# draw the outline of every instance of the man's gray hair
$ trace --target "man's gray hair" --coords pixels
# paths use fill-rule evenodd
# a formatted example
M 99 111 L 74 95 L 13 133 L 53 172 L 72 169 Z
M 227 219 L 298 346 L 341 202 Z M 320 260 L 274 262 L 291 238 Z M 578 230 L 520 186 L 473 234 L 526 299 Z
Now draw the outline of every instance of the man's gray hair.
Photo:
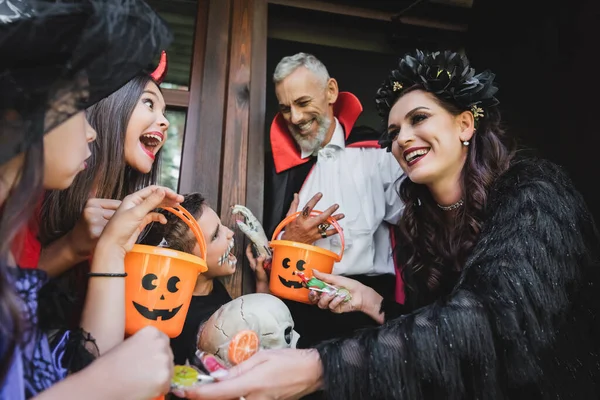
M 306 53 L 301 52 L 294 55 L 283 57 L 276 67 L 273 76 L 273 81 L 276 86 L 278 84 L 300 67 L 304 67 L 316 75 L 318 79 L 322 81 L 323 85 L 326 85 L 330 77 L 328 72 L 324 64 L 314 56 Z

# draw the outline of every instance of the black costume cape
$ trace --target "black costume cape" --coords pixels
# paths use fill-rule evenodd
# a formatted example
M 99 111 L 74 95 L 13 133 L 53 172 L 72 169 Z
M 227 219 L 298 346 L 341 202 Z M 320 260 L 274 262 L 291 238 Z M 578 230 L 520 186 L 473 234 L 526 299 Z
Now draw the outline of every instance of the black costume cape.
M 303 184 L 316 162 L 316 157 L 301 159 L 299 150 L 280 112 L 272 123 L 270 136 L 273 155 L 267 156 L 264 225 L 265 231 L 270 239 L 278 223 L 285 218 L 294 194 L 299 192 Z M 376 325 L 373 320 L 361 313 L 333 314 L 327 310 L 322 310 L 315 306 L 287 300 L 283 300 L 289 308 L 295 323 L 295 329 L 300 335 L 297 347 L 307 347 L 325 340 L 350 334 L 356 329 Z M 377 142 L 379 133 L 373 128 L 353 126 L 363 109 L 358 99 L 352 93 L 340 92 L 334 107 L 334 113 L 345 130 L 347 147 L 380 148 Z M 394 276 L 388 274 L 375 276 L 357 275 L 351 277 L 373 288 L 385 298 L 394 299 L 396 283 Z
M 580 195 L 560 168 L 549 162 L 526 160 L 514 163 L 493 185 L 481 234 L 451 294 L 417 310 L 398 310 L 402 315 L 394 319 L 389 306 L 386 312 L 387 323 L 380 328 L 364 330 L 350 339 L 330 341 L 318 347 L 324 369 L 325 391 L 329 399 L 445 399 L 600 399 L 600 318 L 599 239 L 593 220 Z

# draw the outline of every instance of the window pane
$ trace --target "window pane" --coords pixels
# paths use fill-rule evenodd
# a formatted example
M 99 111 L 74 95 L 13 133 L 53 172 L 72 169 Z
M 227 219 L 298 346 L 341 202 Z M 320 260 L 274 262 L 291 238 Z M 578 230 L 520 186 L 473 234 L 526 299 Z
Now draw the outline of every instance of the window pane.
M 169 121 L 170 125 L 168 130 L 167 139 L 161 151 L 161 167 L 159 179 L 159 184 L 170 188 L 176 191 L 178 190 L 179 173 L 181 162 L 182 147 L 187 111 L 178 109 L 167 109 L 166 116 Z
M 167 50 L 168 60 L 168 68 L 167 75 L 161 87 L 172 89 L 189 90 L 190 72 L 191 68 L 195 22 L 198 4 L 197 0 L 147 0 L 148 4 L 165 20 L 171 29 L 174 35 L 174 39 L 171 45 Z M 154 64 L 158 63 L 158 56 Z

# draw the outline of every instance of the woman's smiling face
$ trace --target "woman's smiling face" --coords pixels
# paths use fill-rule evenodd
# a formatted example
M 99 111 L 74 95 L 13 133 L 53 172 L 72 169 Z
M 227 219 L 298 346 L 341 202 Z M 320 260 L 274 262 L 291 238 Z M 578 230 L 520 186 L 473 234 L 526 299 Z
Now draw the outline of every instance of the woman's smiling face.
M 392 152 L 409 179 L 416 183 L 430 185 L 450 177 L 454 178 L 460 174 L 466 160 L 467 148 L 462 142 L 470 140 L 473 134 L 473 116 L 468 110 L 455 116 L 440 105 L 434 95 L 421 90 L 414 90 L 400 97 L 391 109 L 388 119 L 388 135 L 394 139 L 392 146 Z

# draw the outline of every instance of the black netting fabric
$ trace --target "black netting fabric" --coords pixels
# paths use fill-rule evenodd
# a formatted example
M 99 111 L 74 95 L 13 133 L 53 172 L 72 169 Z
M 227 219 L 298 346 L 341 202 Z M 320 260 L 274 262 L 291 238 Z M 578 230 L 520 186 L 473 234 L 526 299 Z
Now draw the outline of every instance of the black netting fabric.
M 0 0 L 0 144 L 0 164 L 25 150 L 28 144 L 40 140 L 44 134 L 70 117 L 118 89 L 140 71 L 148 67 L 158 54 L 170 44 L 172 35 L 164 21 L 142 0 L 88 0 L 66 1 Z

